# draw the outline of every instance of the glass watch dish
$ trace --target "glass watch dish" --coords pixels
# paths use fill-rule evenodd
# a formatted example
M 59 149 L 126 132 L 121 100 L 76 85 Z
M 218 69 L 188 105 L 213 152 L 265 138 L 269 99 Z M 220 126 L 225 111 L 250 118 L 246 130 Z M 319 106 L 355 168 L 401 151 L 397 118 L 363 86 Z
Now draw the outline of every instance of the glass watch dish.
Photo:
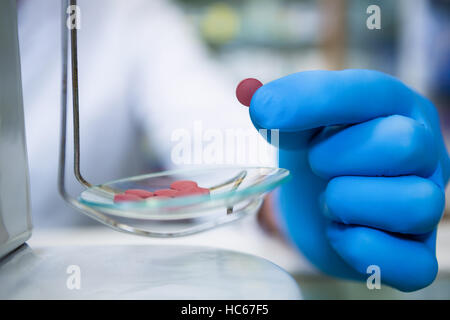
M 233 207 L 251 200 L 257 199 L 283 182 L 289 175 L 288 171 L 284 169 L 263 167 L 210 167 L 205 169 L 179 170 L 162 172 L 123 179 L 91 187 L 82 192 L 79 198 L 79 202 L 103 211 L 111 215 L 130 218 L 154 220 L 159 219 L 163 220 L 186 219 L 206 216 L 220 208 L 226 214 L 233 214 Z M 150 198 L 135 202 L 114 202 L 114 195 L 129 189 L 142 189 L 150 191 L 167 187 L 172 182 L 180 179 L 196 181 L 201 186 L 210 190 L 210 194 L 202 195 L 195 195 L 164 199 L 154 199 Z

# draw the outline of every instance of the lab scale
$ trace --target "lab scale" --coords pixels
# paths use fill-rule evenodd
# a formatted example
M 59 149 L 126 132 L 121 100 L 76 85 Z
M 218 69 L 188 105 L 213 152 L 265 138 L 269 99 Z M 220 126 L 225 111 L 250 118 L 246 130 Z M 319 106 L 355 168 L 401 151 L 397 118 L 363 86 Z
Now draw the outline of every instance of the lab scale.
M 0 8 L 0 140 L 0 258 L 24 243 L 31 235 L 32 224 L 31 224 L 27 157 L 26 150 L 24 122 L 24 114 L 22 94 L 21 75 L 18 36 L 16 6 L 15 1 L 0 1 Z
M 0 5 L 0 231 L 0 299 L 230 299 L 299 299 L 300 293 L 294 280 L 282 269 L 263 259 L 249 255 L 215 248 L 159 245 L 127 246 L 39 247 L 31 248 L 25 243 L 31 236 L 32 227 L 30 209 L 27 156 L 26 150 L 16 4 L 15 0 L 1 0 Z M 289 172 L 276 168 L 222 168 L 186 171 L 163 172 L 123 179 L 99 185 L 91 185 L 80 173 L 79 111 L 77 65 L 77 30 L 66 28 L 66 8 L 77 3 L 62 1 L 62 56 L 63 60 L 59 188 L 60 193 L 65 200 L 79 211 L 115 230 L 148 237 L 166 237 L 183 236 L 215 227 L 241 218 L 258 210 L 265 194 L 287 179 Z M 177 179 L 193 179 L 209 189 L 211 194 L 132 203 L 114 203 L 113 194 L 131 188 L 153 188 Z M 68 194 L 64 186 L 65 176 L 68 66 L 69 32 L 71 56 L 74 136 L 74 175 L 86 189 L 77 198 Z M 71 290 L 67 283 L 68 269 L 73 263 L 79 265 L 83 275 L 82 290 Z

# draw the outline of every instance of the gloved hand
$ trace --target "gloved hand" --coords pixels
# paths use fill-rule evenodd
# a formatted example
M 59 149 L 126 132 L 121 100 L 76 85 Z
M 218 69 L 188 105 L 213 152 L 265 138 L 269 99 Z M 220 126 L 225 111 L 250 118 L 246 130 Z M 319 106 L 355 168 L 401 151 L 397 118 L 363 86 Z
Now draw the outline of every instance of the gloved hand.
M 440 132 L 438 114 L 431 102 L 410 89 L 395 78 L 379 72 L 366 70 L 346 70 L 342 71 L 316 71 L 296 73 L 271 82 L 258 89 L 251 100 L 250 115 L 256 128 L 279 129 L 279 166 L 291 170 L 292 179 L 279 189 L 276 201 L 282 226 L 288 236 L 311 262 L 322 271 L 331 275 L 364 280 L 368 278 L 367 267 L 373 265 L 379 266 L 382 282 L 403 291 L 413 291 L 429 285 L 435 278 L 438 268 L 435 252 L 437 226 L 444 208 L 444 189 L 449 177 L 450 161 Z

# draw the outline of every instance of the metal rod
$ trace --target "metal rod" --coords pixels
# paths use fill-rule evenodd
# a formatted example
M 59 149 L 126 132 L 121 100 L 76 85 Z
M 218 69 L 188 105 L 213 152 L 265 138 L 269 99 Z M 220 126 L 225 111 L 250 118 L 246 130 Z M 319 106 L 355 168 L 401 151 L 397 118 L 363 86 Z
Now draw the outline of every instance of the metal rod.
M 80 183 L 89 188 L 93 185 L 85 180 L 82 175 L 80 169 L 80 139 L 79 116 L 79 98 L 78 75 L 78 66 L 77 43 L 77 26 L 71 28 L 70 35 L 71 33 L 71 49 L 72 83 L 72 89 L 73 111 L 73 123 L 74 145 L 74 172 L 75 176 Z M 77 0 L 70 0 L 71 6 L 76 6 Z

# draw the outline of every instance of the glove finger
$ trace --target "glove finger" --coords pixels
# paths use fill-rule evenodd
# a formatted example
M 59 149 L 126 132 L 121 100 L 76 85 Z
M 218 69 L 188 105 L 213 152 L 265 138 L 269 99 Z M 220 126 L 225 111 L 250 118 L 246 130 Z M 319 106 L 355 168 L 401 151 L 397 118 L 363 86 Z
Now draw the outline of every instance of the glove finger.
M 301 131 L 330 125 L 358 123 L 379 117 L 397 114 L 409 116 L 417 99 L 417 94 L 398 80 L 388 75 L 376 71 L 366 70 L 346 70 L 342 71 L 310 71 L 293 74 L 268 83 L 257 90 L 251 100 L 250 117 L 257 128 L 278 129 L 289 132 Z
M 438 154 L 432 134 L 426 127 L 413 119 L 403 116 L 395 115 L 387 117 L 379 118 L 341 129 L 332 128 L 322 131 L 311 143 L 309 153 L 309 160 L 312 170 L 318 175 L 325 178 L 346 175 L 377 176 L 394 176 L 412 174 L 429 178 L 436 168 L 438 160 Z
M 331 244 L 334 249 L 349 265 L 362 274 L 366 274 L 369 266 L 379 266 L 381 282 L 389 285 L 403 291 L 413 291 L 423 288 L 432 283 L 436 276 L 438 269 L 438 265 L 434 251 L 429 248 L 425 243 L 396 235 L 387 233 L 379 230 L 360 226 L 348 226 L 334 223 L 327 227 L 327 234 Z
M 415 176 L 389 177 L 366 177 L 345 176 L 332 179 L 328 184 L 325 193 L 326 215 L 335 221 L 347 224 L 367 226 L 388 231 L 409 234 L 422 234 L 432 231 L 438 223 L 444 210 L 445 196 L 443 191 L 433 182 L 427 179 Z

